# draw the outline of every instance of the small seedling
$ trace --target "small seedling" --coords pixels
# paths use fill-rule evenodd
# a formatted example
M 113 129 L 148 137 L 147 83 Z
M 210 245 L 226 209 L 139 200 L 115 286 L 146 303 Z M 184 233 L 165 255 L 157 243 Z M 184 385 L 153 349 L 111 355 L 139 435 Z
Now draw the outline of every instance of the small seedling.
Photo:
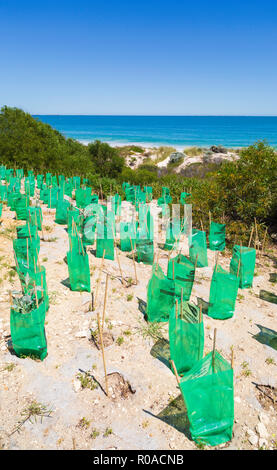
M 6 365 L 3 370 L 10 372 L 13 371 L 16 366 L 16 364 L 12 363 L 10 363 Z
M 243 369 L 242 374 L 243 376 L 247 377 L 252 375 L 252 373 L 250 369 L 247 367 L 249 366 L 248 362 L 244 361 L 241 365 L 242 369 Z
M 272 365 L 276 365 L 275 361 L 272 357 L 268 357 L 269 358 L 266 358 L 265 362 L 267 363 L 265 364 Z
M 36 421 L 39 416 L 42 423 L 43 418 L 46 417 L 51 417 L 51 415 L 53 411 L 49 409 L 44 405 L 34 400 L 35 401 L 32 401 L 28 407 L 27 407 L 21 412 L 21 416 L 23 416 L 23 418 L 18 424 L 14 430 L 9 436 L 9 437 L 15 433 L 15 432 L 19 432 L 24 424 L 28 421 L 29 421 L 33 424 L 32 418 L 33 420 L 33 417 L 36 423 Z
M 83 417 L 79 422 L 77 426 L 82 429 L 87 429 L 89 427 L 90 423 L 90 422 L 87 418 Z
M 98 386 L 97 384 L 89 372 L 82 372 L 77 375 L 77 379 L 79 379 L 80 380 L 82 389 L 89 388 L 87 389 L 94 390 L 98 388 Z
M 121 346 L 123 344 L 124 340 L 124 338 L 120 336 L 121 337 L 118 337 L 116 341 L 117 345 Z
M 138 327 L 138 333 L 141 334 L 144 339 L 149 338 L 156 340 L 161 339 L 163 339 L 164 329 L 164 328 L 161 324 L 156 322 L 150 323 L 145 323 L 140 322 L 142 327 Z
M 104 437 L 108 437 L 109 435 L 113 434 L 113 432 L 111 428 L 106 428 L 105 433 L 103 435 Z
M 133 298 L 133 294 L 128 294 L 127 296 L 127 300 L 128 302 L 132 300 Z
M 90 436 L 92 439 L 96 439 L 99 435 L 100 433 L 95 429 L 97 428 L 93 428 L 91 433 Z
M 125 280 L 126 282 L 126 287 L 129 287 L 133 285 L 134 284 L 134 280 L 130 277 Z
M 124 332 L 123 330 L 123 334 L 126 336 L 129 336 L 133 333 L 129 330 L 125 330 Z

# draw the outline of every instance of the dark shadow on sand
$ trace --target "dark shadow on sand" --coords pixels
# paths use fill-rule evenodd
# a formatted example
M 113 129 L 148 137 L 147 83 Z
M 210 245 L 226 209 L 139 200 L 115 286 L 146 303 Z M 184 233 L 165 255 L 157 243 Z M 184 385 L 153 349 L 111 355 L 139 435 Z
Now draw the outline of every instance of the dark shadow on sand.
M 144 409 L 143 411 L 149 415 L 162 421 L 185 435 L 189 439 L 191 440 L 191 436 L 189 430 L 189 422 L 187 412 L 182 395 L 180 395 L 168 404 L 169 405 L 157 415 L 155 415 L 150 411 Z
M 170 352 L 169 341 L 163 338 L 161 338 L 155 343 L 150 352 L 151 355 L 155 358 L 159 360 L 170 369 L 171 367 L 169 360 L 170 362 Z
M 277 332 L 258 324 L 255 325 L 260 329 L 260 330 L 261 331 L 257 334 L 252 337 L 262 344 L 269 346 L 276 350 L 277 350 Z

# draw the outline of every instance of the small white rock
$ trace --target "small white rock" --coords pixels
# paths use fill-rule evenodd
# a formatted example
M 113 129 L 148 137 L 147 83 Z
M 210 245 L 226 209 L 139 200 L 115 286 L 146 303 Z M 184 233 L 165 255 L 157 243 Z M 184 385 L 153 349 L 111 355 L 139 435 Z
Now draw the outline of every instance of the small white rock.
M 77 338 L 83 338 L 87 337 L 87 331 L 80 331 L 76 333 L 75 336 Z
M 81 388 L 81 384 L 79 380 L 74 380 L 73 385 L 74 390 L 77 394 L 78 390 L 79 392 Z
M 259 434 L 260 438 L 265 439 L 268 437 L 268 433 L 266 428 L 264 424 L 261 421 L 256 427 L 257 433 Z
M 241 403 L 241 401 L 240 396 L 239 398 L 238 396 L 234 398 L 234 401 L 237 403 Z
M 263 447 L 267 447 L 268 445 L 268 441 L 264 438 L 260 438 L 259 441 L 259 447 L 261 448 Z
M 266 414 L 262 412 L 261 414 L 260 412 L 259 419 L 264 425 L 268 425 L 269 423 L 269 418 L 267 414 L 266 416 Z
M 258 442 L 258 436 L 255 434 L 251 435 L 248 439 L 248 441 L 249 441 L 251 445 L 256 446 L 257 446 Z

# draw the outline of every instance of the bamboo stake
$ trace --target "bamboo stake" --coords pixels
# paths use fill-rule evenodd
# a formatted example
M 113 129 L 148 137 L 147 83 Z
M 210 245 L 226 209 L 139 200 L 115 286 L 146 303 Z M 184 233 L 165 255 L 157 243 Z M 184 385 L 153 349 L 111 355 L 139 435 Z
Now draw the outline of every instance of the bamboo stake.
M 122 281 L 123 287 L 125 284 L 125 279 L 124 279 L 121 267 L 119 256 L 117 248 L 115 246 L 116 255 L 119 268 L 120 274 Z
M 106 304 L 107 299 L 108 283 L 109 275 L 107 272 L 106 277 L 105 289 L 104 300 L 103 312 L 102 319 L 102 331 L 104 327 L 105 316 Z
M 104 347 L 102 333 L 102 329 L 101 329 L 99 313 L 97 313 L 98 331 L 99 329 L 100 340 L 102 355 L 104 370 L 105 375 L 106 393 L 107 397 L 109 397 L 108 382 L 107 377 L 106 364 L 104 351 Z
M 96 303 L 98 296 L 99 287 L 101 279 L 102 272 L 104 264 L 105 252 L 106 251 L 104 248 L 103 253 L 100 269 L 99 275 L 97 281 L 95 297 L 95 306 L 96 304 Z
M 214 371 L 215 360 L 215 356 L 216 340 L 216 336 L 217 330 L 215 327 L 214 331 L 213 346 L 212 361 L 212 365 Z
M 209 211 L 209 225 L 211 225 L 211 211 Z
M 181 305 L 180 309 L 181 307 L 181 313 L 180 311 L 181 315 L 181 319 L 183 319 L 183 288 L 181 288 Z
M 238 263 L 237 276 L 235 277 L 239 277 L 240 267 L 241 261 L 240 257 Z
M 45 298 L 45 294 L 43 284 L 43 275 L 41 271 L 41 284 L 42 292 L 41 290 L 43 298 Z
M 39 254 L 37 249 L 36 247 L 37 261 L 39 269 L 41 268 L 40 262 L 39 259 Z
M 257 257 L 259 254 L 259 241 L 258 232 L 256 218 L 254 218 L 255 226 L 255 248 L 257 252 Z
M 33 285 L 35 293 L 36 305 L 38 309 L 38 300 L 36 288 L 35 282 L 34 281 Z
M 252 226 L 252 227 L 249 239 L 248 246 L 249 248 L 251 244 L 251 243 L 254 230 L 254 226 Z
M 203 322 L 202 321 L 202 303 L 200 304 L 199 313 L 199 323 Z
M 204 228 L 202 218 L 200 218 L 200 222 L 202 231 L 204 232 Z
M 173 360 L 170 360 L 171 364 L 172 364 L 172 368 L 173 368 L 176 379 L 178 386 L 180 385 L 180 381 L 177 371 L 175 364 Z
M 232 348 L 231 353 L 231 368 L 234 369 L 234 348 Z
M 199 326 L 198 331 L 199 348 L 198 353 L 198 360 L 202 359 L 201 358 L 201 347 L 200 349 L 201 341 L 201 329 Z M 199 313 L 199 317 L 198 319 L 200 325 L 202 321 L 202 303 L 200 304 Z
M 176 298 L 175 303 L 175 336 L 177 333 L 177 328 L 178 312 L 178 301 Z
M 26 238 L 27 250 L 27 263 L 29 269 L 29 255 L 28 242 L 28 238 Z
M 137 286 L 138 282 L 138 281 L 136 269 L 135 259 L 133 247 L 132 240 L 130 236 L 131 250 L 132 248 L 132 256 L 134 269 L 136 284 Z

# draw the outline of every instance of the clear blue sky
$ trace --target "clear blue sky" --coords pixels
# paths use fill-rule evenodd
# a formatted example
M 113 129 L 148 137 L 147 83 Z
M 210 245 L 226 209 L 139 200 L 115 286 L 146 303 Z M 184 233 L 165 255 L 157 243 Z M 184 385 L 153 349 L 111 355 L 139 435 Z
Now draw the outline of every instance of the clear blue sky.
M 277 115 L 277 0 L 189 0 L 156 0 L 78 1 L 0 0 L 0 105 L 18 106 L 32 113 L 44 114 L 212 114 Z

